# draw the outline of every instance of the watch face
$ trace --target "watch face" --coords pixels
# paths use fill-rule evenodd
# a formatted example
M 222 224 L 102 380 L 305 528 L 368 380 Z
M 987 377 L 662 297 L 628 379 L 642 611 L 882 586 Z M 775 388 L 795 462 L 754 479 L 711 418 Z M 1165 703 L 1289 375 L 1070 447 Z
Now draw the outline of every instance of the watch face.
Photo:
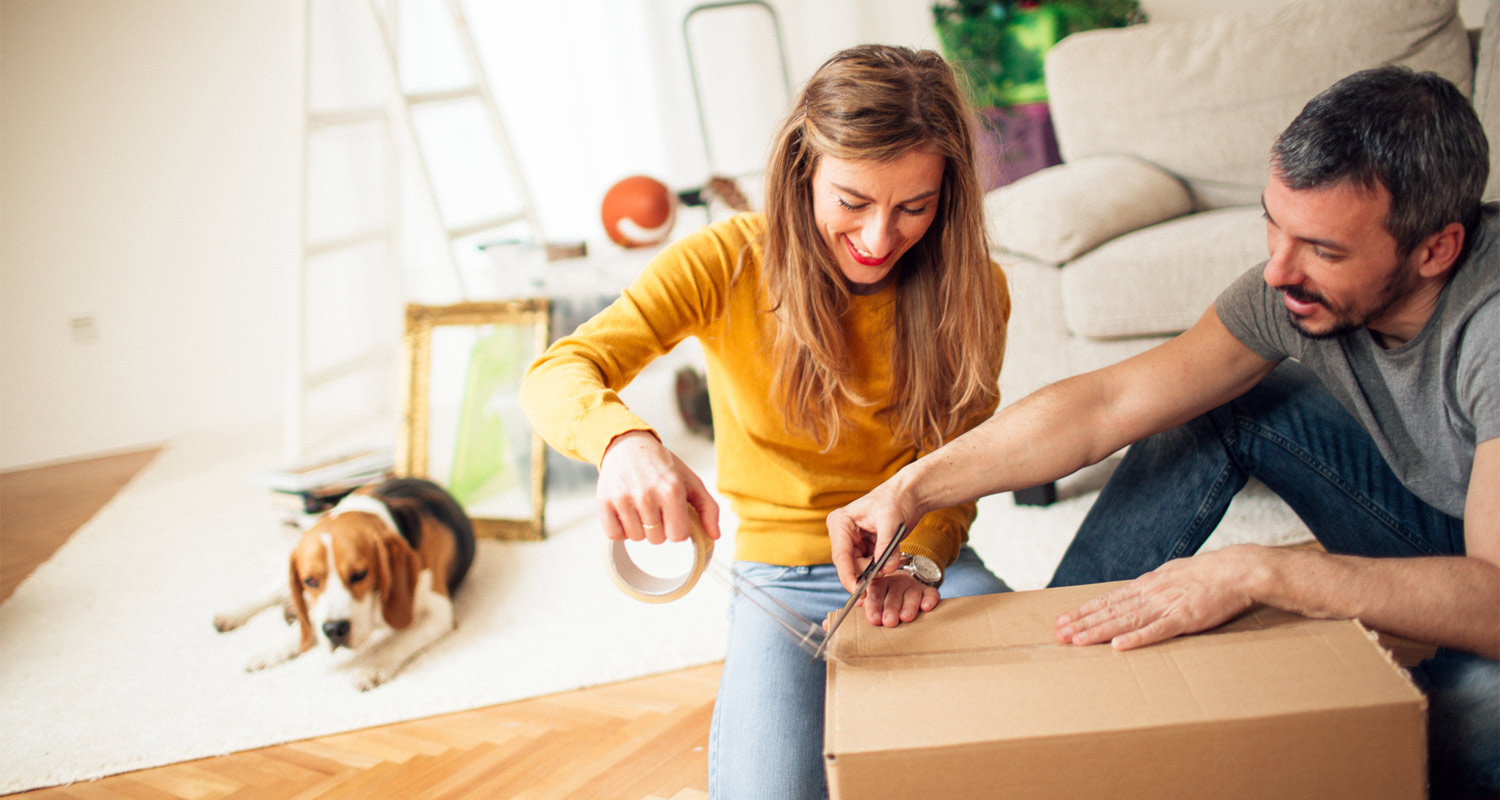
M 913 556 L 910 562 L 913 576 L 922 581 L 929 584 L 935 584 L 942 578 L 941 568 L 931 559 L 924 556 Z

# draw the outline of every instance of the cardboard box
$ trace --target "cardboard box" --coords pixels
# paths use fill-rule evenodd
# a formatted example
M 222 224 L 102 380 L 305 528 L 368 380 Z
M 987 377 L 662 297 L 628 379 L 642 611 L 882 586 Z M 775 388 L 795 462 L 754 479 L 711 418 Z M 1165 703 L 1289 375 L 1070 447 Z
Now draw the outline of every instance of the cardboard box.
M 881 798 L 1153 798 L 1320 798 L 1424 798 L 1426 790 L 1425 698 L 1357 622 L 1314 620 L 1262 607 L 1217 629 L 1133 651 L 1057 644 L 1055 618 L 1115 584 L 1100 585 L 947 600 L 913 624 L 882 630 L 854 617 L 838 630 L 828 662 L 825 761 L 833 800 L 877 800 Z

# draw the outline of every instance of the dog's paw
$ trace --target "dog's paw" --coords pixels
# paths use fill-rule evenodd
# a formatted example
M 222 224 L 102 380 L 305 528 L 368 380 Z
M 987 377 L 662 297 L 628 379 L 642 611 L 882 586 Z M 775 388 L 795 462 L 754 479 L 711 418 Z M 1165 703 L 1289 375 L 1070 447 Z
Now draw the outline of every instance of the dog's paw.
M 214 628 L 219 632 L 227 632 L 240 627 L 246 622 L 245 618 L 227 613 L 222 613 L 214 616 L 213 620 Z
M 245 668 L 247 672 L 257 672 L 286 662 L 298 655 L 297 649 L 282 649 L 269 650 L 256 655 L 247 663 Z
M 359 669 L 355 674 L 354 687 L 360 691 L 368 691 L 390 680 L 395 671 L 382 666 L 371 666 Z

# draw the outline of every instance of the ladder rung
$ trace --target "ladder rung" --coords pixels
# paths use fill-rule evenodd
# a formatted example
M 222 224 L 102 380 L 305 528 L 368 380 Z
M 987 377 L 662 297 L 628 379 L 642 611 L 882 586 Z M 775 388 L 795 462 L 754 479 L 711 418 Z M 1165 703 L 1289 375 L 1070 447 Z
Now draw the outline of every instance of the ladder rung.
M 386 120 L 386 111 L 385 106 L 377 106 L 324 112 L 312 112 L 307 115 L 307 124 L 309 128 L 314 130 L 347 125 L 362 124 Z
M 302 378 L 303 389 L 307 390 L 330 383 L 340 378 L 374 367 L 386 367 L 394 365 L 394 351 L 392 347 L 383 345 L 378 348 L 314 372 L 304 374 Z
M 405 99 L 412 106 L 428 105 L 452 102 L 469 99 L 480 99 L 482 95 L 477 87 L 472 86 L 448 90 L 420 93 L 406 94 Z
M 307 244 L 304 250 L 305 257 L 316 257 L 343 250 L 384 241 L 387 235 L 387 229 L 382 228 L 339 238 Z
M 447 231 L 450 241 L 481 233 L 518 222 L 526 219 L 525 212 L 518 212 L 495 218 L 475 222 L 456 228 L 451 228 Z

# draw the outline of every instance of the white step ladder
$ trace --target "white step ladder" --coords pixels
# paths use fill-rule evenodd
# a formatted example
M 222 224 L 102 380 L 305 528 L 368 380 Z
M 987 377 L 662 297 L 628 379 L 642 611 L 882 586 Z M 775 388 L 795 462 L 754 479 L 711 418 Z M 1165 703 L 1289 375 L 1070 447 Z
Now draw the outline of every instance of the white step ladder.
M 437 239 L 447 243 L 437 254 L 439 267 L 451 275 L 458 300 L 478 300 L 465 278 L 455 251 L 462 240 L 497 229 L 525 227 L 527 239 L 539 245 L 545 242 L 541 224 L 459 0 L 405 0 L 444 5 L 470 79 L 467 86 L 412 94 L 403 87 L 400 54 L 400 0 L 365 0 L 362 12 L 372 27 L 378 63 L 370 66 L 384 77 L 384 103 L 329 111 L 313 109 L 314 6 L 322 1 L 343 4 L 347 0 L 305 0 L 304 35 L 304 125 L 301 178 L 301 249 L 296 278 L 296 336 L 291 385 L 284 418 L 283 456 L 290 459 L 305 455 L 308 448 L 309 398 L 313 393 L 349 376 L 374 373 L 389 377 L 397 374 L 400 314 L 376 321 L 387 324 L 392 335 L 332 364 L 309 369 L 312 332 L 308 318 L 313 309 L 310 280 L 322 259 L 383 243 L 386 248 L 386 274 L 381 277 L 394 293 L 403 293 L 401 254 L 401 163 L 412 164 L 419 179 L 423 205 Z M 481 219 L 453 223 L 445 219 L 429 157 L 418 134 L 416 116 L 421 110 L 460 103 L 477 103 L 483 110 L 489 137 L 511 185 L 495 187 L 497 192 L 516 201 L 515 206 Z M 310 238 L 309 219 L 313 188 L 309 173 L 315 139 L 362 126 L 383 126 L 387 152 L 385 224 L 315 241 Z

